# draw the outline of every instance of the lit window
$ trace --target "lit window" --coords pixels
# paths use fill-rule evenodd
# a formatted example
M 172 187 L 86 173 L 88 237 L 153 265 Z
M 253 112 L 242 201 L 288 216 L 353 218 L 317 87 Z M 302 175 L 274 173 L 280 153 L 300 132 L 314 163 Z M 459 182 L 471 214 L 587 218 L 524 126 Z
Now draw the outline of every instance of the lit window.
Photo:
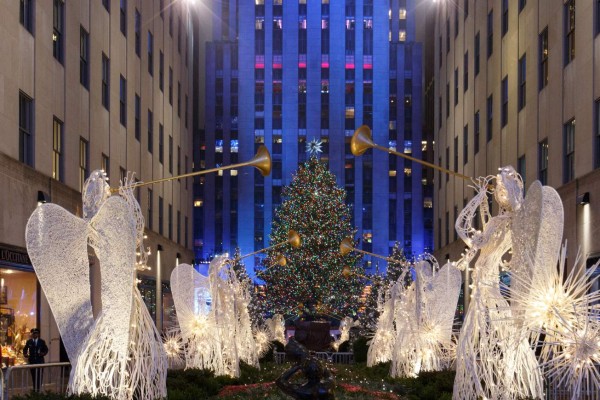
M 410 140 L 405 140 L 404 143 L 404 148 L 403 152 L 406 154 L 411 154 L 412 152 L 412 141 Z
M 422 151 L 426 151 L 427 149 L 427 143 L 428 145 L 427 141 L 422 141 Z
M 355 116 L 355 111 L 354 107 L 346 107 L 345 110 L 345 118 L 350 119 L 354 118 Z
M 236 176 L 238 175 L 238 171 L 235 169 L 234 169 L 230 170 L 231 177 L 232 176 Z
M 230 141 L 230 149 L 231 153 L 238 153 L 239 144 L 238 140 L 233 139 L 233 140 Z
M 412 169 L 408 167 L 406 167 L 405 169 L 404 167 L 404 172 L 405 176 L 410 177 L 412 174 Z
M 223 151 L 223 140 L 216 140 L 215 143 L 215 152 L 218 153 L 222 153 Z
M 396 170 L 390 170 L 389 173 L 389 177 L 396 177 L 397 173 Z
M 396 140 L 391 140 L 388 142 L 388 146 L 390 150 L 395 151 L 396 151 L 397 145 L 397 144 Z
M 203 205 L 203 201 L 198 199 L 194 201 L 194 207 L 202 207 Z
M 404 30 L 400 30 L 399 33 L 399 41 L 402 42 L 406 41 L 406 31 Z
M 401 20 L 405 20 L 406 18 L 406 9 L 402 8 L 400 8 L 399 11 L 399 19 Z
M 432 199 L 431 197 L 424 197 L 424 208 L 433 208 L 433 204 Z

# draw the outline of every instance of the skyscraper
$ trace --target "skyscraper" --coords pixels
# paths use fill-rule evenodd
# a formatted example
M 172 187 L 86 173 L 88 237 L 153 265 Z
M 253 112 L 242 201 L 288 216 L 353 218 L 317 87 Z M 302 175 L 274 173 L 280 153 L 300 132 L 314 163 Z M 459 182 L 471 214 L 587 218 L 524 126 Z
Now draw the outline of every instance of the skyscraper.
M 362 249 L 387 256 L 395 241 L 400 241 L 408 255 L 432 248 L 431 237 L 425 234 L 424 213 L 431 212 L 423 198 L 424 182 L 420 166 L 387 154 L 369 152 L 361 157 L 354 157 L 350 152 L 350 139 L 355 129 L 363 124 L 370 126 L 377 143 L 420 158 L 424 149 L 431 149 L 431 144 L 422 140 L 421 102 L 422 84 L 422 46 L 414 41 L 414 0 L 281 1 L 277 0 L 235 1 L 213 1 L 212 41 L 206 44 L 206 118 L 199 157 L 200 169 L 250 159 L 260 144 L 266 145 L 273 156 L 272 175 L 263 178 L 258 172 L 245 168 L 203 178 L 197 189 L 195 203 L 199 223 L 195 230 L 196 258 L 204 258 L 239 247 L 246 253 L 266 247 L 275 209 L 282 202 L 281 188 L 289 184 L 298 165 L 307 159 L 306 143 L 315 140 L 322 142 L 321 160 L 326 160 L 337 181 L 348 193 L 346 201 L 353 209 L 353 224 L 357 226 Z M 257 259 L 246 262 L 251 271 Z

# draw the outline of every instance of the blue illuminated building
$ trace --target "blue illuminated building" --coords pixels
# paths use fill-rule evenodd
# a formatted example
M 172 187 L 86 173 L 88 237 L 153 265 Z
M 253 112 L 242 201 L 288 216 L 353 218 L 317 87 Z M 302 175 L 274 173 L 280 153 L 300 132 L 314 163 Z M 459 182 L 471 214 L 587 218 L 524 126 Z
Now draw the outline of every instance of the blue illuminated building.
M 426 195 L 431 182 L 423 178 L 421 167 L 399 158 L 369 151 L 360 158 L 350 154 L 349 141 L 355 129 L 363 124 L 372 127 L 375 142 L 419 158 L 423 150 L 432 151 L 432 144 L 422 138 L 422 45 L 415 40 L 414 0 L 343 0 L 337 1 L 289 0 L 213 1 L 212 40 L 206 44 L 205 89 L 205 123 L 198 142 L 196 167 L 207 168 L 244 161 L 251 158 L 260 144 L 265 144 L 273 156 L 272 174 L 264 179 L 258 171 L 248 168 L 205 176 L 196 188 L 195 256 L 200 260 L 240 247 L 243 254 L 266 247 L 275 209 L 281 202 L 281 188 L 289 184 L 299 164 L 307 160 L 306 143 L 316 138 L 324 143 L 321 159 L 328 161 L 330 170 L 336 175 L 338 184 L 346 189 L 363 250 L 388 256 L 395 241 L 400 241 L 408 255 L 419 254 L 432 248 L 431 197 Z M 258 259 L 251 259 L 246 264 L 251 272 Z M 372 260 L 370 273 L 374 271 L 376 261 Z M 379 269 L 384 270 L 386 266 L 379 262 Z

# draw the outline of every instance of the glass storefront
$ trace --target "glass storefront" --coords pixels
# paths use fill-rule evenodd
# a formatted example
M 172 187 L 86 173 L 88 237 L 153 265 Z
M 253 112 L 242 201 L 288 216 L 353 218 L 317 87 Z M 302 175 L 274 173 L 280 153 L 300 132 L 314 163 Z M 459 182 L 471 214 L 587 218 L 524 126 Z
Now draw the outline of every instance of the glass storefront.
M 38 316 L 38 295 L 37 280 L 34 272 L 13 268 L 6 268 L 0 264 L 0 344 L 2 348 L 2 364 L 7 365 L 19 364 L 24 362 L 22 350 L 29 335 L 30 330 L 37 326 Z

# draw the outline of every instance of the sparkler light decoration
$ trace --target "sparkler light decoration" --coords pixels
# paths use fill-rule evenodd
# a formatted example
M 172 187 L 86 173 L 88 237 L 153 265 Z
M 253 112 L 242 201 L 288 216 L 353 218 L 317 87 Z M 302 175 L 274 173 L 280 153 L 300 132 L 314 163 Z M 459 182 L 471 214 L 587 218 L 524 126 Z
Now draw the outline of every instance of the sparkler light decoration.
M 351 317 L 345 317 L 340 323 L 339 329 L 340 331 L 340 337 L 332 343 L 334 350 L 338 351 L 340 345 L 349 340 L 350 336 L 349 337 L 351 328 L 360 326 L 360 322 L 355 320 Z
M 166 396 L 166 358 L 159 335 L 135 284 L 135 269 L 144 267 L 136 256 L 136 248 L 143 248 L 143 217 L 130 187 L 134 175 L 129 175 L 119 188 L 119 196 L 111 196 L 105 172 L 94 171 L 83 187 L 83 220 L 50 203 L 39 205 L 28 221 L 26 235 L 27 247 L 39 280 L 55 316 L 71 362 L 73 366 L 69 384 L 69 392 L 78 394 L 87 392 L 93 395 L 103 394 L 118 400 L 127 400 L 135 398 L 160 398 Z M 100 263 L 102 310 L 97 319 L 93 322 L 89 290 L 89 266 L 87 244 L 93 248 Z

